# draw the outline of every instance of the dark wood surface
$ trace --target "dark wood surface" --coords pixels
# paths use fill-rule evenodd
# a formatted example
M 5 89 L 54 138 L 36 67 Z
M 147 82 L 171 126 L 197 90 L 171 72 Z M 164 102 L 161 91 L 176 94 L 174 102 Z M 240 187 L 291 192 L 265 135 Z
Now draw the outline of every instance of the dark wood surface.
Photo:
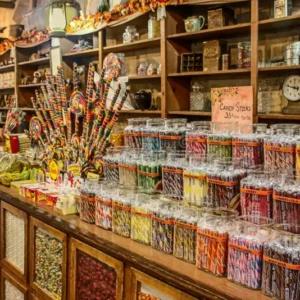
M 193 265 L 177 259 L 171 255 L 167 255 L 147 246 L 135 242 L 89 224 L 81 221 L 77 215 L 63 216 L 49 209 L 34 202 L 25 199 L 18 195 L 17 191 L 12 189 L 0 186 L 0 199 L 26 212 L 31 216 L 65 233 L 69 236 L 77 239 L 141 271 L 146 273 L 151 276 L 191 295 L 199 299 L 223 299 L 262 300 L 270 299 L 262 294 L 261 291 L 256 291 L 247 289 L 233 283 L 224 278 L 219 278 L 199 270 Z

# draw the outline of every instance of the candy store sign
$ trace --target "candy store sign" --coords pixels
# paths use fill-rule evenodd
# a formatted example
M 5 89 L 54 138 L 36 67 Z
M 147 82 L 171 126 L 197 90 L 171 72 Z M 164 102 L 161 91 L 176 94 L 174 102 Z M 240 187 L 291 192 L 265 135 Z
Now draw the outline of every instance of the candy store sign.
M 212 122 L 237 122 L 240 124 L 253 124 L 253 90 L 251 86 L 245 86 L 243 87 L 235 87 L 213 88 L 211 90 L 212 112 Z

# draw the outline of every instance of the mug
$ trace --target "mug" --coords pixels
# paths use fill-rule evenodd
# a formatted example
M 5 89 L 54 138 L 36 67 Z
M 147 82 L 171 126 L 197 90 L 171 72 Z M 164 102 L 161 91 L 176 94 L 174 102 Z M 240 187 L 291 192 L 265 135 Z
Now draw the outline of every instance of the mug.
M 187 32 L 191 32 L 200 31 L 203 27 L 205 23 L 205 18 L 202 16 L 191 16 L 184 20 L 185 24 L 186 33 Z

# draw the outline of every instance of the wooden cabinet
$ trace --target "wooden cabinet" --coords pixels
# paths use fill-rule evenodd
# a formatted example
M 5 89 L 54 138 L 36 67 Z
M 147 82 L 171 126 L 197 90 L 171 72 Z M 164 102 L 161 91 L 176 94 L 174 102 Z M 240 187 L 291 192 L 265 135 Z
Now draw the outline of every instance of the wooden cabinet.
M 1 255 L 2 267 L 7 270 L 15 276 L 24 283 L 27 283 L 28 267 L 28 215 L 24 212 L 2 201 L 1 204 Z
M 24 284 L 14 278 L 2 269 L 1 274 L 1 299 L 4 300 L 27 300 L 28 298 L 28 289 L 27 285 Z
M 70 265 L 69 272 L 69 295 L 68 299 L 89 299 L 89 295 L 94 295 L 94 299 L 101 300 L 114 299 L 119 300 L 123 300 L 123 285 L 124 267 L 122 262 L 107 255 L 71 237 L 69 245 L 69 259 Z
M 130 280 L 128 292 L 126 299 L 129 300 L 142 300 L 146 299 L 161 300 L 195 300 L 197 299 L 179 290 L 148 275 L 133 268 L 130 268 L 129 277 L 130 275 Z
M 30 219 L 30 288 L 42 297 L 41 298 L 46 300 L 49 299 L 66 299 L 66 282 L 67 274 L 66 270 L 67 260 L 67 235 L 56 229 L 32 217 Z

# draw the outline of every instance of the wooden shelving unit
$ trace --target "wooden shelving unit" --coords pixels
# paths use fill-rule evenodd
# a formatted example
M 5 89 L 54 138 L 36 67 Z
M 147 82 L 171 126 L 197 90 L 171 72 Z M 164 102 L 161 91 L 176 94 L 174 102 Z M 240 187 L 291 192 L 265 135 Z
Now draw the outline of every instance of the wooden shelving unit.
M 195 111 L 186 111 L 181 110 L 177 111 L 168 111 L 168 114 L 170 115 L 174 115 L 191 116 L 200 116 L 209 117 L 211 116 L 211 112 Z
M 13 65 L 15 64 L 10 64 L 12 65 L 8 65 L 0 67 L 0 73 L 12 71 L 14 71 L 15 66 Z
M 49 63 L 50 61 L 50 57 L 44 57 L 46 58 L 42 58 L 34 60 L 21 62 L 16 65 L 21 66 L 29 66 L 27 65 L 33 66 L 37 65 L 37 66 L 42 64 L 45 63 Z
M 11 90 L 15 89 L 15 87 L 2 87 L 1 86 L 0 91 L 4 91 Z
M 93 49 L 87 50 L 86 51 L 74 52 L 67 53 L 62 56 L 65 58 L 72 58 L 72 59 L 76 57 L 76 58 L 78 57 L 97 56 L 99 51 L 99 49 L 97 48 Z
M 265 31 L 277 29 L 283 29 L 281 28 L 287 29 L 299 26 L 300 20 L 300 14 L 296 14 L 298 15 L 287 16 L 289 17 L 278 18 L 274 19 L 274 18 L 269 19 L 260 21 L 258 22 L 260 31 L 261 30 L 263 30 Z
M 251 70 L 252 69 L 235 69 L 233 70 L 222 70 L 214 72 L 206 72 L 200 71 L 202 72 L 184 72 L 180 73 L 180 72 L 168 74 L 168 77 L 181 77 L 200 76 L 206 76 L 204 77 L 210 76 L 235 75 L 246 74 L 250 74 Z

